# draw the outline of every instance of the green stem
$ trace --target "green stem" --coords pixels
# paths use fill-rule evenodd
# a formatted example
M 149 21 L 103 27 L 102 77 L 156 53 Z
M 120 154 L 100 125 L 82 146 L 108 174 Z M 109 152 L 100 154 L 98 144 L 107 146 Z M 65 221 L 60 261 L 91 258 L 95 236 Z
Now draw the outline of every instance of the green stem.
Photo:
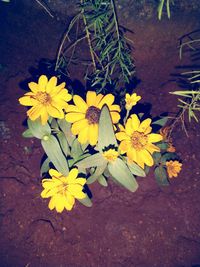
M 87 22 L 86 18 L 84 14 L 84 10 L 82 7 L 81 13 L 82 13 L 84 25 L 85 25 L 86 37 L 88 41 L 89 48 L 92 61 L 93 66 L 96 72 L 96 66 L 95 57 L 93 51 L 94 51 L 92 47 L 92 43 L 90 37 L 90 33 L 88 29 Z M 81 2 L 82 5 L 84 1 L 84 0 L 79 1 Z

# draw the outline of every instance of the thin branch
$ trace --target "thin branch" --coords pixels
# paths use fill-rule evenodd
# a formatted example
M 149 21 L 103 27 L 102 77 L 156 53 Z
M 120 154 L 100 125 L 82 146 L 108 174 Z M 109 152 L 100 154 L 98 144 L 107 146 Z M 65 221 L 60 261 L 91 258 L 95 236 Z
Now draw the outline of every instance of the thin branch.
M 50 9 L 41 2 L 38 0 L 34 0 L 41 6 L 42 6 L 43 9 L 48 13 L 50 17 L 54 18 L 54 17 L 51 12 Z
M 87 22 L 86 18 L 84 14 L 84 10 L 83 7 L 81 11 L 83 19 L 83 20 L 85 27 L 86 35 L 88 42 L 88 44 L 90 52 L 93 65 L 93 66 L 96 72 L 97 67 L 96 69 L 96 64 L 94 56 L 94 52 L 93 54 L 94 51 L 92 47 L 92 43 L 90 37 L 90 33 L 88 29 Z M 81 0 L 81 4 L 83 4 L 83 0 Z

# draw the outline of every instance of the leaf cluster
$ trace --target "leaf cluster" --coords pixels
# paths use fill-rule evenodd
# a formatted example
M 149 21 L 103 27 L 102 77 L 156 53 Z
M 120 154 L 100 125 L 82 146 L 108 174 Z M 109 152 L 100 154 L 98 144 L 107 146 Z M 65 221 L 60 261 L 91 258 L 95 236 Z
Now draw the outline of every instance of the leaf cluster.
M 197 113 L 198 112 L 200 111 L 200 70 L 196 70 L 190 69 L 192 70 L 182 73 L 183 77 L 187 77 L 188 82 L 189 80 L 189 85 L 187 89 L 188 90 L 183 90 L 171 92 L 171 94 L 173 94 L 179 96 L 178 100 L 180 104 L 178 106 L 181 110 L 180 114 L 180 118 L 183 118 L 183 122 L 184 120 L 184 115 L 186 111 L 188 114 L 188 118 L 190 123 L 193 118 L 197 123 L 199 121 Z M 188 40 L 181 43 L 179 51 L 180 56 L 180 60 L 181 59 L 185 48 L 189 48 L 189 51 L 193 52 L 195 57 L 193 57 L 193 59 L 198 58 L 198 56 L 200 52 L 200 39 L 193 39 L 190 34 L 183 37 L 189 37 L 189 42 Z
M 70 63 L 74 58 L 74 55 L 76 47 L 84 38 L 87 41 L 91 59 L 91 62 L 85 61 L 83 62 L 87 67 L 85 78 L 86 78 L 89 87 L 98 92 L 105 92 L 108 85 L 129 83 L 135 68 L 134 63 L 131 57 L 131 46 L 128 42 L 128 40 L 125 36 L 125 28 L 119 27 L 115 5 L 113 0 L 82 0 L 79 5 L 79 12 L 71 21 L 60 47 L 58 54 L 56 68 L 57 69 L 65 63 L 68 67 Z M 65 48 L 65 43 L 70 40 L 69 35 L 72 30 L 76 31 L 74 42 Z M 70 58 L 67 58 L 67 53 L 71 50 L 72 52 Z M 82 29 L 80 33 L 78 32 Z

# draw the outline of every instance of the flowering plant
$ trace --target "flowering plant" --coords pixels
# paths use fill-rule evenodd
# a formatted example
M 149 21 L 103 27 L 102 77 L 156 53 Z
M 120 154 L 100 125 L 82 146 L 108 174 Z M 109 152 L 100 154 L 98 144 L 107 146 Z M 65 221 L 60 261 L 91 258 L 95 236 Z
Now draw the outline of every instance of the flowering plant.
M 38 83 L 32 82 L 28 84 L 31 91 L 27 93 L 19 99 L 20 104 L 31 107 L 27 112 L 28 120 L 27 119 L 28 128 L 23 134 L 24 137 L 35 137 L 41 140 L 42 146 L 46 154 L 46 158 L 41 167 L 42 185 L 44 189 L 41 194 L 41 198 L 50 198 L 49 207 L 51 210 L 55 208 L 57 212 L 61 212 L 65 209 L 71 211 L 76 199 L 87 207 L 93 206 L 88 193 L 87 185 L 91 184 L 97 181 L 103 186 L 107 186 L 110 178 L 133 193 L 138 189 L 137 177 L 145 177 L 150 167 L 154 166 L 155 176 L 160 185 L 168 185 L 168 178 L 176 177 L 181 168 L 181 163 L 177 160 L 177 156 L 172 148 L 172 141 L 168 136 L 168 128 L 163 127 L 167 120 L 167 117 L 156 119 L 145 118 L 145 114 L 132 114 L 131 109 L 142 98 L 135 93 L 131 95 L 126 94 L 125 99 L 126 115 L 122 118 L 120 105 L 114 104 L 116 98 L 111 94 L 102 95 L 92 91 L 88 91 L 86 95 L 86 101 L 78 95 L 71 95 L 65 87 L 65 83 L 57 84 L 57 78 L 52 76 L 49 80 L 45 75 L 39 77 Z M 156 125 L 160 132 L 155 132 Z M 74 104 L 69 103 L 72 99 Z M 49 172 L 50 177 L 47 177 Z

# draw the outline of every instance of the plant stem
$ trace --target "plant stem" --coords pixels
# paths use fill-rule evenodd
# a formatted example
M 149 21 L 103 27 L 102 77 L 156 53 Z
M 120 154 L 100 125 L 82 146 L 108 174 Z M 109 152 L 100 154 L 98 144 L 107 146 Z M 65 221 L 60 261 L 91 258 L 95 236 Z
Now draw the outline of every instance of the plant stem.
M 83 7 L 81 11 L 82 15 L 84 24 L 85 25 L 86 37 L 88 41 L 89 48 L 92 61 L 93 66 L 96 72 L 96 64 L 94 55 L 93 51 L 92 44 L 90 37 L 90 33 L 87 26 L 87 22 L 86 18 L 84 14 L 84 10 Z M 81 2 L 82 5 L 84 0 L 79 1 Z

